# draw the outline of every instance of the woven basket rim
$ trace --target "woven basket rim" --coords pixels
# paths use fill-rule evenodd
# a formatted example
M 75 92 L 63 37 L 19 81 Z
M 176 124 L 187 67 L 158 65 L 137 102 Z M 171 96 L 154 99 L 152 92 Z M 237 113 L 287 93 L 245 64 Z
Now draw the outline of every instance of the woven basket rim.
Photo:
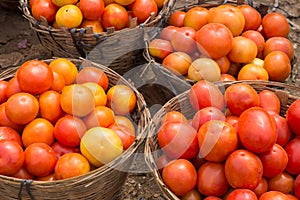
M 148 134 L 148 137 L 146 141 L 144 150 L 145 154 L 145 161 L 161 191 L 168 199 L 175 200 L 180 200 L 166 185 L 163 181 L 160 173 L 157 169 L 157 167 L 152 151 L 155 150 L 153 138 L 153 134 L 156 135 L 156 131 L 160 124 L 155 124 L 155 122 L 161 121 L 162 114 L 165 114 L 169 108 L 171 108 L 173 104 L 178 104 L 177 99 L 184 99 L 184 101 L 188 101 L 188 94 L 190 90 L 185 91 L 187 92 L 182 93 L 171 99 L 154 115 L 149 125 L 147 130 Z M 246 80 L 244 81 L 235 81 L 215 82 L 214 84 L 218 87 L 224 87 L 222 86 L 228 87 L 231 85 L 241 83 L 245 83 L 251 86 L 259 87 L 261 90 L 266 89 L 277 91 L 285 97 L 286 95 L 290 99 L 294 101 L 300 98 L 300 86 L 292 85 L 284 83 L 272 81 L 258 81 Z M 285 106 L 289 107 L 290 103 Z M 297 95 L 291 94 L 293 93 L 297 93 Z M 284 103 L 287 99 L 283 99 Z
M 135 140 L 132 145 L 119 156 L 110 162 L 87 173 L 82 175 L 70 178 L 60 180 L 48 181 L 42 181 L 34 180 L 30 185 L 37 186 L 55 186 L 60 183 L 73 184 L 79 183 L 84 180 L 95 176 L 99 176 L 113 169 L 116 169 L 117 166 L 121 165 L 129 159 L 143 143 L 143 141 L 146 137 L 146 126 L 150 121 L 151 116 L 149 111 L 146 105 L 146 103 L 143 97 L 138 90 L 119 74 L 108 67 L 104 66 L 104 65 L 93 62 L 80 57 L 79 59 L 71 58 L 65 58 L 71 61 L 77 63 L 79 62 L 81 65 L 85 62 L 95 67 L 102 69 L 105 73 L 109 73 L 114 76 L 118 77 L 122 84 L 126 84 L 128 86 L 133 90 L 136 95 L 138 100 L 137 102 L 141 102 L 141 105 L 135 105 L 141 109 L 137 112 L 144 114 L 140 120 L 144 120 L 145 126 L 140 128 L 139 132 L 136 131 L 137 135 Z M 12 67 L 14 68 L 9 68 L 0 74 L 0 80 L 5 80 L 11 78 L 19 67 Z M 11 183 L 14 184 L 19 183 L 23 180 L 21 179 L 8 176 L 0 175 L 0 179 L 1 179 L 7 182 L 7 184 Z M 54 58 L 45 59 L 41 61 L 50 62 L 58 57 L 52 57 Z

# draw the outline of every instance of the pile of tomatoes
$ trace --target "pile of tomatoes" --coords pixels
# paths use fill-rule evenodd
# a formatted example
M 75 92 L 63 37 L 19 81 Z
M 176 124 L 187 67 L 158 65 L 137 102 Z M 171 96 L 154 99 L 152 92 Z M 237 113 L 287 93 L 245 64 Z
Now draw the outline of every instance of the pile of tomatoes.
M 189 119 L 182 113 L 189 114 L 185 111 L 170 111 L 166 113 L 158 130 L 157 140 L 163 154 L 156 160 L 157 165 L 163 181 L 168 188 L 181 199 L 206 200 L 219 200 L 223 199 L 230 200 L 278 200 L 295 200 L 300 198 L 300 158 L 299 154 L 300 148 L 299 130 L 300 118 L 300 100 L 294 101 L 287 110 L 284 117 L 280 115 L 280 99 L 273 91 L 265 89 L 259 92 L 250 85 L 244 82 L 232 84 L 227 87 L 223 94 L 219 87 L 208 81 L 202 80 L 194 84 L 188 94 L 188 100 L 196 113 Z
M 164 4 L 164 0 L 79 0 L 30 0 L 30 6 L 33 17 L 40 21 L 44 18 L 50 24 L 55 28 L 59 28 L 63 27 L 70 28 L 83 28 L 92 27 L 94 32 L 99 33 L 106 31 L 109 28 L 114 28 L 114 30 L 119 30 L 130 27 L 130 20 L 133 18 L 137 18 L 137 23 L 143 23 L 152 15 L 155 17 Z
M 119 84 L 109 87 L 109 78 L 101 69 L 94 66 L 87 66 L 78 71 L 78 67 L 68 59 L 62 58 L 57 58 L 48 62 L 37 60 L 30 60 L 23 63 L 18 69 L 15 75 L 8 81 L 0 80 L 0 175 L 9 176 L 24 179 L 44 180 L 49 181 L 70 178 L 84 174 L 111 161 L 122 153 L 135 141 L 135 126 L 129 115 L 135 109 L 137 100 L 134 91 L 129 87 L 123 84 Z
M 294 51 L 292 43 L 288 38 L 290 27 L 288 21 L 284 15 L 278 12 L 267 13 L 264 17 L 254 8 L 247 4 L 240 5 L 224 4 L 215 7 L 207 8 L 200 5 L 190 8 L 187 12 L 178 10 L 173 12 L 168 19 L 169 25 L 161 30 L 159 37 L 149 42 L 149 54 L 157 59 L 162 65 L 176 74 L 195 81 L 202 80 L 214 81 L 231 80 L 269 80 L 282 82 L 286 80 L 290 74 L 291 70 L 291 61 L 294 56 Z

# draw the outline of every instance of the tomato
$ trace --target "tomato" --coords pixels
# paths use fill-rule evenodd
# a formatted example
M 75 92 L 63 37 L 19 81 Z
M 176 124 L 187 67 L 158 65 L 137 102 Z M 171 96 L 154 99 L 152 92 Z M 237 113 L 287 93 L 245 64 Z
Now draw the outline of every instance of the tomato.
M 282 146 L 283 147 L 287 144 L 290 139 L 292 134 L 289 126 L 287 122 L 286 118 L 283 117 L 278 114 L 271 112 L 268 113 L 274 118 L 276 125 L 277 134 L 277 138 L 276 143 Z
M 281 51 L 285 53 L 286 53 L 290 60 L 292 60 L 294 56 L 294 50 L 292 42 L 288 39 L 284 37 L 274 37 L 270 38 L 266 41 L 263 53 L 264 58 L 265 57 L 270 53 L 274 51 Z
M 189 27 L 180 27 L 174 32 L 172 36 L 171 41 L 172 46 L 175 51 L 184 52 L 190 55 L 191 54 L 195 51 L 196 51 L 196 45 L 195 38 L 196 32 L 193 28 Z
M 239 117 L 232 115 L 228 116 L 226 116 L 225 121 L 226 122 L 230 124 L 235 128 L 236 132 L 238 132 L 238 123 Z
M 257 80 L 268 81 L 269 77 L 268 73 L 263 67 L 253 64 L 250 63 L 243 66 L 238 73 L 237 81 L 238 80 Z
M 88 27 L 92 28 L 92 30 L 94 33 L 98 33 L 99 34 L 105 31 L 104 30 L 104 29 L 100 21 L 101 20 L 90 20 L 84 19 L 81 25 L 81 29 L 82 28 L 88 29 Z
M 36 2 L 32 4 L 31 9 L 32 14 L 34 18 L 40 21 L 42 21 L 41 16 L 42 16 L 46 19 L 48 23 L 53 22 L 55 18 L 55 15 L 58 9 L 56 5 L 50 0 L 36 0 Z
M 59 119 L 56 123 L 54 127 L 54 135 L 57 140 L 58 141 L 63 144 L 69 147 L 74 147 L 79 146 L 80 142 L 80 140 L 85 133 L 87 129 L 87 128 L 83 120 L 77 117 L 69 115 L 65 115 L 65 116 Z
M 141 23 L 145 22 L 150 16 L 154 17 L 156 16 L 158 12 L 158 8 L 156 2 L 153 0 L 135 0 L 135 1 L 132 5 L 131 10 L 133 11 L 133 15 L 136 17 L 137 17 L 138 22 Z M 153 13 L 153 15 L 150 14 Z
M 7 94 L 8 82 L 3 80 L 0 80 L 0 104 L 6 101 L 7 99 Z
M 271 178 L 283 172 L 285 169 L 287 165 L 288 161 L 288 156 L 284 148 L 277 144 L 274 144 L 273 147 L 266 151 L 266 152 L 259 154 L 259 157 L 263 165 L 264 171 L 263 170 L 263 175 L 268 178 Z
M 209 81 L 201 80 L 194 84 L 191 88 L 189 92 L 189 99 L 191 103 L 191 104 L 195 110 L 199 110 L 206 107 L 210 107 L 212 106 L 222 110 L 224 109 L 224 98 L 222 93 L 218 87 Z
M 61 92 L 63 88 L 65 85 L 65 81 L 63 75 L 60 73 L 55 71 L 51 71 L 53 72 L 53 78 L 54 76 L 52 87 L 51 85 L 50 90 L 55 90 L 53 91 Z
M 109 80 L 106 74 L 100 69 L 95 67 L 89 66 L 87 66 L 80 70 L 77 76 L 76 77 L 76 83 L 80 84 L 88 82 L 93 82 L 97 83 L 106 91 L 107 87 L 108 89 Z
M 176 160 L 170 161 L 164 168 L 162 174 L 162 178 L 167 187 L 176 195 L 179 196 L 183 196 L 195 188 L 197 181 L 197 172 L 193 165 L 190 161 L 183 159 L 178 159 Z
M 245 111 L 240 115 L 238 125 L 239 129 L 238 134 L 240 141 L 245 148 L 253 152 L 257 153 L 261 153 L 265 152 L 271 148 L 276 143 L 277 135 L 276 128 L 276 124 L 272 116 L 271 116 L 263 109 L 259 107 L 252 107 Z
M 215 60 L 219 66 L 221 73 L 224 74 L 228 72 L 230 67 L 230 63 L 231 65 L 230 61 L 227 56 L 223 56 L 223 57 L 216 59 Z
M 12 128 L 7 126 L 0 126 L 0 141 L 3 140 L 12 140 L 16 142 L 22 147 L 22 142 L 20 134 L 18 132 Z
M 69 60 L 65 58 L 56 58 L 49 63 L 49 67 L 54 71 L 58 72 L 59 73 L 63 76 L 65 81 L 65 85 L 69 85 L 74 83 L 75 79 L 78 74 L 78 70 L 75 64 Z M 74 18 L 67 18 L 70 19 L 74 22 Z M 61 17 L 63 17 L 62 15 Z
M 276 36 L 278 36 L 287 37 L 290 31 L 290 27 L 288 22 L 285 16 L 282 14 L 278 12 L 272 12 L 265 15 L 262 20 L 262 25 L 264 32 L 264 34 L 266 38 L 270 38 Z
M 241 36 L 245 37 L 251 40 L 256 44 L 257 48 L 257 54 L 256 56 L 261 54 L 264 50 L 265 46 L 265 40 L 263 36 L 260 32 L 256 31 L 255 32 L 256 28 L 255 30 L 250 30 L 243 32 Z
M 90 82 L 86 82 L 88 83 L 84 83 L 81 85 L 85 86 L 91 90 L 93 94 L 94 98 L 95 106 L 105 106 L 107 102 L 107 96 L 104 90 L 101 86 L 96 83 Z
M 171 41 L 173 34 L 180 28 L 175 26 L 170 25 L 168 26 L 167 26 L 163 28 L 162 29 L 160 33 L 160 37 L 158 38 L 165 40 Z
M 253 190 L 254 192 L 257 196 L 257 197 L 262 196 L 260 195 L 268 191 L 268 183 L 266 178 L 264 177 L 263 176 L 260 182 L 257 187 Z
M 125 150 L 129 148 L 132 145 L 136 138 L 134 134 L 132 134 L 131 130 L 127 127 L 123 125 L 122 125 L 113 124 L 108 127 L 109 128 L 115 131 L 117 135 L 121 138 L 123 146 L 123 150 Z
M 296 135 L 300 135 L 300 99 L 299 99 L 295 101 L 289 106 L 289 107 L 286 113 L 286 119 L 288 123 L 288 124 L 291 129 Z
M 300 138 L 297 137 L 289 141 L 287 145 L 285 146 L 285 150 L 288 156 L 288 163 L 285 170 L 289 173 L 293 175 L 296 175 L 300 173 L 300 156 L 298 152 L 300 151 Z
M 104 1 L 102 0 L 80 0 L 80 2 L 79 7 L 82 13 L 84 18 L 91 20 L 95 20 L 99 19 L 102 15 L 104 11 L 104 6 L 105 8 Z
M 194 189 L 192 190 L 184 195 L 184 196 L 181 197 L 181 200 L 200 200 L 202 199 L 200 193 L 199 194 L 198 190 Z
M 168 24 L 171 26 L 182 27 L 186 25 L 184 25 L 184 21 L 186 14 L 186 12 L 177 10 L 175 10 L 170 16 L 168 19 Z
M 40 94 L 45 91 L 49 89 L 52 86 L 54 78 L 53 73 L 51 69 L 48 65 L 48 64 L 42 61 L 36 60 L 29 60 L 22 64 L 19 68 L 17 72 L 17 78 L 19 85 L 20 89 L 24 92 L 27 92 L 35 95 L 36 94 Z
M 269 190 L 279 191 L 286 194 L 291 193 L 293 192 L 294 182 L 294 177 L 291 175 L 285 172 L 283 172 L 273 177 L 268 180 L 268 186 Z
M 241 188 L 248 189 L 252 190 L 256 188 L 260 182 L 261 179 L 263 174 L 263 166 L 258 156 L 257 156 L 253 153 L 247 150 L 242 149 L 238 149 L 229 155 L 225 162 L 225 173 L 228 183 L 234 188 Z
M 14 94 L 19 93 L 17 92 L 21 92 L 21 89 L 20 89 L 18 81 L 16 76 L 12 77 L 8 82 L 7 91 L 6 96 L 7 94 L 7 98 L 8 98 Z
M 288 198 L 288 200 L 298 200 L 300 199 L 295 196 L 291 194 L 286 194 L 286 195 Z
M 0 140 L 0 153 L 1 151 L 0 158 L 0 174 L 3 175 L 9 176 L 14 174 L 18 172 L 22 167 L 24 162 L 24 158 L 25 158 L 23 150 L 21 146 L 16 142 L 12 140 Z
M 8 99 L 5 105 L 5 112 L 7 116 L 8 119 L 17 124 L 25 124 L 33 120 L 38 114 L 39 110 L 39 106 L 38 101 L 35 96 L 32 95 L 28 93 L 21 92 L 15 94 L 8 98 Z
M 105 106 L 97 106 L 92 112 L 83 118 L 83 120 L 89 130 L 89 128 L 100 126 L 103 127 L 108 127 L 114 123 L 114 113 L 112 109 Z
M 80 153 L 80 151 L 79 147 L 71 147 L 64 145 L 57 141 L 55 141 L 51 146 L 51 147 L 55 152 L 58 160 L 59 158 L 59 157 L 67 153 Z
M 37 181 L 52 181 L 56 180 L 55 175 L 55 173 L 53 173 L 44 177 L 38 177 L 34 179 Z
M 136 125 L 132 120 L 132 119 L 126 116 L 116 115 L 115 114 L 114 120 L 115 118 L 114 123 L 114 124 L 119 125 L 125 126 L 126 127 L 130 130 L 133 135 L 135 135 L 135 125 Z
M 204 80 L 202 79 L 209 81 L 214 82 L 219 80 L 221 75 L 221 71 L 219 66 L 217 62 L 210 58 L 197 58 L 196 57 L 189 67 L 188 72 L 188 78 L 195 81 Z
M 197 184 L 197 188 L 200 193 L 205 195 L 208 196 L 222 196 L 226 193 L 229 188 L 229 184 L 228 183 L 225 176 L 224 164 L 220 162 L 206 162 L 198 169 Z
M 161 119 L 162 123 L 173 122 L 187 122 L 187 120 L 185 116 L 179 111 L 168 111 L 163 117 L 162 121 Z
M 16 173 L 12 175 L 11 176 L 15 178 L 24 179 L 22 180 L 27 179 L 31 179 L 31 180 L 35 179 L 35 176 L 29 173 L 28 171 L 24 166 L 24 164 L 21 169 Z
M 53 149 L 48 145 L 44 143 L 33 143 L 28 146 L 25 150 L 25 159 L 24 163 L 26 168 L 29 172 L 35 176 L 42 177 L 46 176 L 52 173 L 54 169 L 55 165 L 57 161 L 56 155 Z
M 219 80 L 220 81 L 236 81 L 236 78 L 233 76 L 229 74 L 221 74 L 221 76 Z
M 227 122 L 216 120 L 210 120 L 201 126 L 198 131 L 198 142 L 200 150 L 200 154 L 208 161 L 220 162 L 225 160 L 228 156 L 230 154 L 238 148 L 238 137 L 235 128 Z
M 293 189 L 296 197 L 300 198 L 300 175 L 298 174 L 295 179 L 294 184 L 294 188 Z
M 157 38 L 155 39 L 153 39 L 149 44 L 149 52 L 151 56 L 161 59 L 163 59 L 172 52 L 173 52 L 173 48 L 171 43 L 170 42 L 170 41 Z
M 269 191 L 263 194 L 259 197 L 259 200 L 286 200 L 290 199 L 283 193 L 278 191 Z
M 184 26 L 193 28 L 193 29 L 197 31 L 198 30 L 203 26 L 208 23 L 208 9 L 204 7 L 199 6 L 195 6 L 187 11 L 185 16 L 184 19 Z
M 214 196 L 210 196 L 203 199 L 204 200 L 222 200 L 222 199 Z
M 271 111 L 276 113 L 279 114 L 280 110 L 280 101 L 277 95 L 273 92 L 269 90 L 264 90 L 260 92 L 259 93 L 259 106 L 263 108 L 267 111 Z
M 239 116 L 246 110 L 254 106 L 258 106 L 259 104 L 259 97 L 255 89 L 249 85 L 245 83 L 236 83 L 238 84 L 233 84 L 228 87 L 225 91 L 224 97 L 225 96 L 226 105 L 229 109 L 234 115 Z
M 56 180 L 58 180 L 70 178 L 88 173 L 90 170 L 90 165 L 87 159 L 82 155 L 78 153 L 66 153 L 59 158 L 55 166 L 55 176 Z
M 192 126 L 198 131 L 201 126 L 206 122 L 212 120 L 219 120 L 223 121 L 225 120 L 225 116 L 223 112 L 219 109 L 215 107 L 207 107 L 202 109 L 201 109 L 195 113 L 195 114 L 192 120 Z
M 160 128 L 158 132 L 158 142 L 161 148 L 168 157 L 173 158 L 179 158 L 190 159 L 194 157 L 198 154 L 199 150 L 199 148 L 197 138 L 197 132 L 192 126 L 185 122 L 177 122 L 171 123 L 173 122 L 169 122 L 164 124 L 160 127 Z
M 61 107 L 60 98 L 61 100 L 61 94 L 57 92 L 52 90 L 47 90 L 49 91 L 44 92 L 38 97 L 39 105 L 39 113 L 42 118 L 46 119 L 52 123 L 55 124 L 57 120 L 63 116 L 65 114 Z
M 183 75 L 187 74 L 191 63 L 192 63 L 192 59 L 190 55 L 184 52 L 173 52 L 171 53 L 163 59 L 162 64 L 162 66 L 166 68 L 172 72 L 177 75 Z
M 2 126 L 6 126 L 12 128 L 18 132 L 18 133 L 22 133 L 21 132 L 23 128 L 23 125 L 17 124 L 13 122 L 9 119 L 8 118 L 6 114 L 5 109 L 6 102 L 5 102 L 1 104 L 0 105 L 0 125 Z
M 235 200 L 239 199 L 248 200 L 258 200 L 258 199 L 256 195 L 252 190 L 246 189 L 236 189 L 229 193 L 229 194 L 226 198 L 226 200 Z
M 104 28 L 107 28 L 105 29 L 112 27 L 116 30 L 120 30 L 126 27 L 129 22 L 129 17 L 126 9 L 122 6 L 118 4 L 113 3 L 106 6 L 105 5 L 104 11 L 101 17 L 101 22 Z
M 196 37 L 195 35 L 198 50 L 203 54 L 208 56 L 212 58 L 213 59 L 217 59 L 227 55 L 230 51 L 232 47 L 232 42 L 233 36 L 231 32 L 225 25 L 218 23 L 208 23 L 196 32 Z
M 257 52 L 258 52 L 256 43 L 252 40 L 246 37 L 242 36 L 237 36 L 232 39 L 232 47 L 228 55 L 228 57 L 232 62 L 241 63 L 249 63 L 257 56 Z
M 257 30 L 261 23 L 262 19 L 261 14 L 253 7 L 247 4 L 241 4 L 243 5 L 238 5 L 237 8 L 239 8 L 241 11 L 245 19 L 245 25 L 243 31 L 244 32 L 248 30 Z

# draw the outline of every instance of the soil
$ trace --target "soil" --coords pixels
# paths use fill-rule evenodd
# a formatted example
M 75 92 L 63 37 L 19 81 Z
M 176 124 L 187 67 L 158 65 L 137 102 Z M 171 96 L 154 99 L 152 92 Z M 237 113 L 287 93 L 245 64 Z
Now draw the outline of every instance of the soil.
M 35 32 L 31 29 L 27 20 L 22 16 L 22 12 L 15 7 L 3 5 L 0 4 L 0 72 L 10 67 L 17 66 L 23 62 L 30 59 L 44 59 L 52 57 L 52 53 L 42 46 Z M 300 4 L 299 0 L 269 0 L 267 1 L 254 1 L 254 6 L 259 9 L 264 10 L 264 6 L 260 5 L 267 5 L 269 9 L 271 8 L 284 14 L 288 17 L 292 25 L 290 37 L 294 44 L 295 50 L 295 56 L 293 70 L 294 81 L 289 81 L 298 84 L 299 77 L 298 70 L 300 63 L 296 62 L 300 55 L 300 8 Z M 121 190 L 120 199 L 135 199 L 139 200 L 154 199 L 165 199 L 159 190 L 159 189 L 150 173 L 129 173 L 126 182 Z M 142 159 L 134 163 L 135 167 L 140 167 L 140 165 L 146 166 Z M 180 7 L 180 0 L 179 3 L 175 5 Z

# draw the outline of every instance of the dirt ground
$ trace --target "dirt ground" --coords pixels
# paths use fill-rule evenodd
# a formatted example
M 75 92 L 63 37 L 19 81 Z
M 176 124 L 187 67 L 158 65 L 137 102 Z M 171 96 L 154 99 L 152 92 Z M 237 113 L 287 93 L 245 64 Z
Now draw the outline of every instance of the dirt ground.
M 8 67 L 17 66 L 21 63 L 27 60 L 36 58 L 41 59 L 51 58 L 52 54 L 45 48 L 41 45 L 34 31 L 30 29 L 28 21 L 23 17 L 21 12 L 17 9 L 8 9 L 0 5 L 0 71 L 4 70 Z M 154 199 L 165 199 L 161 194 L 153 178 L 148 174 L 141 173 L 143 174 L 129 174 L 125 184 L 121 190 L 120 199 L 135 199 L 139 200 Z M 266 1 L 254 1 L 255 6 L 259 7 L 259 4 L 269 5 L 274 5 L 274 9 L 283 13 L 290 18 L 292 26 L 292 31 L 290 37 L 294 43 L 296 59 L 300 57 L 300 12 L 300 5 L 299 0 L 280 0 L 279 2 L 275 0 L 270 0 Z M 298 73 L 298 69 L 300 65 L 295 59 L 294 70 L 295 81 L 296 80 L 300 79 Z

